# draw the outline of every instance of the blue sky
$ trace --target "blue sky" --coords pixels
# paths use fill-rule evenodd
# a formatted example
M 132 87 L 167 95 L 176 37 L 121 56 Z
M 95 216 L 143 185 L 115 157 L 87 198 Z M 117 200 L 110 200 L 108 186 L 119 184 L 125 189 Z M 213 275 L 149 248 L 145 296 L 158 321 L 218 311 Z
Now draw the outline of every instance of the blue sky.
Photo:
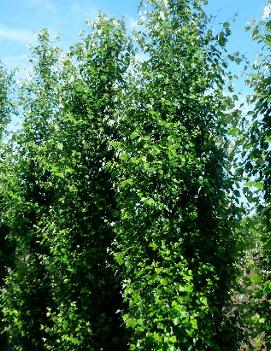
M 33 33 L 38 31 L 42 28 L 47 27 L 51 33 L 61 35 L 64 47 L 68 47 L 71 44 L 78 38 L 78 34 L 84 27 L 84 20 L 95 17 L 99 9 L 103 10 L 107 13 L 118 17 L 125 16 L 127 20 L 128 27 L 132 25 L 136 19 L 137 13 L 138 0 L 31 0 L 10 0 L 1 2 L 0 23 L 0 59 L 10 70 L 19 65 L 27 67 L 26 58 L 29 52 L 29 44 L 35 43 L 35 37 Z M 238 50 L 247 54 L 250 59 L 253 60 L 257 48 L 250 38 L 249 33 L 245 33 L 243 28 L 252 17 L 260 18 L 267 0 L 209 0 L 208 12 L 217 16 L 216 23 L 222 22 L 233 17 L 235 13 L 238 13 L 237 21 L 233 25 L 233 34 L 230 43 L 229 48 L 234 51 Z
M 127 17 L 127 21 L 130 25 L 136 16 L 137 12 L 137 0 L 122 0 L 118 1 L 106 0 L 79 0 L 75 1 L 69 0 L 11 0 L 1 2 L 0 23 L 0 58 L 3 63 L 12 68 L 23 62 L 23 57 L 29 53 L 29 49 L 27 44 L 31 44 L 35 42 L 35 38 L 32 32 L 36 32 L 45 27 L 49 29 L 51 33 L 61 35 L 63 44 L 66 47 L 73 43 L 78 37 L 78 33 L 84 28 L 84 23 L 85 19 L 94 18 L 97 13 L 100 9 L 111 15 Z

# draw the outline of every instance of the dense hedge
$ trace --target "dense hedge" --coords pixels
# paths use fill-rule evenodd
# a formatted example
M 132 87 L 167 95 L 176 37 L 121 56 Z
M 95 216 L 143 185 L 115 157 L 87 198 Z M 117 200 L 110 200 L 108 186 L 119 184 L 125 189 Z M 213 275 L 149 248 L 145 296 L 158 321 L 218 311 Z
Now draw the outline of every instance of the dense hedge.
M 238 125 L 241 119 L 232 83 L 233 76 L 229 68 L 234 60 L 240 64 L 240 56 L 228 54 L 226 45 L 231 32 L 229 22 L 223 23 L 219 32 L 215 32 L 200 0 L 144 0 L 140 6 L 140 18 L 133 37 L 127 34 L 124 22 L 100 14 L 94 22 L 89 22 L 79 41 L 66 52 L 60 48 L 59 41 L 50 39 L 47 29 L 40 32 L 38 45 L 31 50 L 32 73 L 17 90 L 17 98 L 10 90 L 11 78 L 0 68 L 0 134 L 4 132 L 12 110 L 16 107 L 23 126 L 1 145 L 0 186 L 1 227 L 0 270 L 1 343 L 19 351 L 64 350 L 158 350 L 238 350 L 245 338 L 240 331 L 244 324 L 253 329 L 253 309 L 247 310 L 240 305 L 238 312 L 232 310 L 233 298 L 240 293 L 238 262 L 245 251 L 252 252 L 252 243 L 261 242 L 263 262 L 259 267 L 263 288 L 256 287 L 253 297 L 261 300 L 257 328 L 264 332 L 266 345 L 270 345 L 270 237 L 262 234 L 262 224 L 249 231 L 253 221 L 245 218 L 239 228 L 240 215 L 245 210 L 237 207 L 239 195 L 237 180 L 242 171 L 232 172 L 237 166 L 233 161 L 241 157 L 232 149 L 234 139 L 247 157 L 245 168 L 259 188 L 264 184 L 264 210 L 260 218 L 269 234 L 270 166 L 270 120 L 269 77 L 264 69 L 269 65 L 267 55 L 257 74 L 251 74 L 250 84 L 255 90 L 253 121 L 249 134 L 253 144 L 258 143 L 251 153 L 248 141 L 243 142 Z M 265 21 L 253 27 L 254 36 L 264 42 L 264 50 L 268 51 L 270 22 Z

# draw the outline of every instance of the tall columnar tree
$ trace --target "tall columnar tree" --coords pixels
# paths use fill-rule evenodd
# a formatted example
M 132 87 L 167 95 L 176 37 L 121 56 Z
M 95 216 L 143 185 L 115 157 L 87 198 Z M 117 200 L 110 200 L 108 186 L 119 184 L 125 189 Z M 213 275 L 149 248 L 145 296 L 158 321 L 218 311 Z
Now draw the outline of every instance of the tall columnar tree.
M 209 27 L 209 21 L 201 6 L 201 1 L 179 0 L 149 0 L 142 3 L 141 29 L 138 33 L 138 43 L 143 52 L 143 59 L 131 72 L 129 92 L 126 97 L 126 108 L 121 117 L 121 130 L 122 140 L 113 143 L 119 158 L 117 167 L 119 179 L 118 196 L 120 219 L 116 226 L 117 240 L 115 251 L 115 258 L 122 268 L 124 296 L 129 306 L 123 316 L 127 329 L 131 330 L 130 350 L 226 350 L 235 349 L 233 334 L 229 334 L 223 319 L 223 309 L 228 300 L 234 276 L 235 243 L 233 227 L 234 210 L 228 197 L 231 185 L 226 173 L 228 162 L 225 140 L 228 123 L 234 122 L 235 115 L 233 99 L 225 94 L 227 79 L 227 62 L 225 45 L 230 31 L 228 23 L 224 23 L 222 31 L 215 35 Z
M 59 59 L 60 50 L 50 45 L 48 31 L 42 31 L 39 36 L 39 45 L 33 49 L 31 60 L 34 64 L 33 76 L 22 87 L 21 102 L 24 121 L 22 129 L 15 138 L 14 180 L 6 216 L 9 220 L 11 235 L 16 245 L 16 262 L 6 281 L 1 298 L 6 332 L 14 349 L 19 350 L 87 350 L 106 350 L 110 349 L 125 350 L 127 346 L 127 334 L 117 313 L 122 308 L 121 289 L 116 269 L 113 264 L 110 247 L 113 241 L 112 223 L 117 216 L 114 189 L 114 180 L 109 164 L 114 163 L 114 154 L 109 142 L 117 137 L 117 120 L 116 113 L 125 88 L 125 72 L 129 66 L 131 46 L 126 36 L 123 22 L 105 18 L 101 14 L 95 23 L 90 23 L 90 34 L 83 35 L 81 42 L 74 46 L 63 59 Z
M 267 348 L 271 348 L 271 253 L 271 172 L 271 103 L 270 99 L 271 85 L 271 77 L 270 73 L 271 63 L 271 20 L 270 16 L 271 10 L 270 0 L 265 8 L 262 20 L 258 23 L 253 21 L 249 27 L 251 31 L 253 39 L 260 45 L 260 53 L 253 66 L 253 71 L 250 75 L 248 82 L 253 91 L 252 95 L 248 98 L 254 109 L 250 112 L 252 121 L 250 131 L 249 141 L 247 142 L 248 156 L 246 168 L 250 176 L 255 189 L 261 189 L 264 191 L 257 197 L 258 205 L 257 210 L 262 219 L 263 229 L 261 240 L 263 244 L 263 248 L 261 256 L 262 274 L 261 289 L 256 291 L 254 295 L 258 298 L 257 311 L 259 318 L 261 318 L 262 330 L 265 334 L 265 339 Z
M 100 15 L 94 23 L 89 22 L 89 32 L 82 35 L 81 41 L 74 46 L 63 59 L 60 81 L 61 88 L 60 109 L 54 124 L 54 132 L 50 138 L 50 151 L 46 160 L 50 168 L 50 175 L 48 181 L 54 189 L 55 199 L 48 217 L 44 219 L 42 226 L 43 243 L 49 247 L 49 253 L 44 255 L 43 259 L 49 273 L 53 302 L 47 312 L 51 326 L 44 329 L 48 335 L 44 343 L 47 350 L 127 350 L 127 333 L 123 327 L 123 323 L 117 311 L 122 309 L 121 287 L 110 249 L 114 238 L 112 223 L 117 217 L 114 183 L 114 179 L 109 166 L 114 160 L 114 154 L 110 142 L 118 137 L 116 112 L 125 88 L 125 73 L 129 66 L 130 56 L 130 42 L 126 36 L 123 22 Z
M 48 141 L 51 133 L 51 129 L 57 107 L 57 74 L 55 65 L 58 59 L 59 49 L 50 46 L 48 33 L 45 29 L 39 36 L 39 43 L 33 50 L 32 61 L 34 65 L 33 73 L 29 80 L 22 85 L 20 101 L 21 113 L 24 119 L 22 130 L 15 136 L 13 168 L 13 180 L 9 185 L 9 194 L 8 203 L 5 215 L 7 219 L 10 232 L 9 237 L 16 245 L 16 258 L 14 266 L 5 282 L 5 286 L 2 291 L 1 302 L 5 331 L 9 337 L 10 343 L 15 350 L 44 350 L 44 333 L 42 326 L 46 320 L 46 308 L 50 302 L 50 288 L 47 274 L 44 263 L 40 258 L 48 250 L 42 243 L 39 227 L 41 219 L 48 213 L 53 200 L 53 192 L 47 184 L 49 173 L 48 166 L 45 161 Z

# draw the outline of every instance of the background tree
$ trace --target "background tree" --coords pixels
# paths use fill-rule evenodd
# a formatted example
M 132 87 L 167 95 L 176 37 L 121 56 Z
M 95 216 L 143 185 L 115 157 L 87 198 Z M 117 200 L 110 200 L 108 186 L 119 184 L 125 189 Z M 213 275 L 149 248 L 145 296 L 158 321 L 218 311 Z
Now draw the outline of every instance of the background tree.
M 8 239 L 9 231 L 8 225 L 4 214 L 6 206 L 6 198 L 7 192 L 6 185 L 6 181 L 10 176 L 7 166 L 8 151 L 7 146 L 3 139 L 5 135 L 5 131 L 11 115 L 13 105 L 10 99 L 12 80 L 0 62 L 0 173 L 1 177 L 0 186 L 0 209 L 1 213 L 0 222 L 0 290 L 4 283 L 4 279 L 7 274 L 7 268 L 12 264 L 13 252 L 13 247 Z M 6 343 L 6 336 L 1 334 L 0 335 L 0 343 L 4 349 Z M 0 317 L 2 321 L 2 312 L 0 312 Z
M 57 73 L 55 65 L 58 59 L 59 48 L 50 46 L 48 33 L 45 29 L 39 35 L 39 44 L 32 49 L 33 72 L 28 81 L 24 83 L 21 89 L 20 106 L 22 115 L 24 119 L 22 128 L 14 138 L 14 142 L 12 166 L 12 181 L 4 185 L 10 190 L 5 213 L 10 232 L 9 237 L 16 247 L 14 267 L 10 272 L 5 282 L 1 297 L 1 305 L 3 313 L 4 330 L 8 336 L 10 343 L 15 350 L 43 350 L 45 333 L 42 327 L 46 322 L 46 307 L 51 304 L 49 278 L 43 261 L 40 257 L 49 250 L 43 245 L 40 231 L 41 219 L 47 214 L 53 201 L 53 189 L 49 187 L 47 182 L 50 171 L 45 161 L 48 141 L 51 133 L 54 116 L 57 110 Z
M 271 110 L 270 99 L 270 69 L 271 65 L 270 60 L 271 56 L 270 52 L 271 44 L 271 24 L 270 17 L 271 5 L 269 1 L 265 8 L 262 20 L 258 22 L 252 21 L 248 27 L 251 31 L 253 39 L 260 45 L 260 53 L 253 66 L 253 70 L 249 76 L 248 83 L 252 89 L 252 93 L 248 100 L 253 109 L 250 113 L 251 119 L 251 127 L 249 130 L 248 142 L 246 143 L 247 157 L 246 168 L 252 181 L 250 184 L 256 190 L 263 190 L 258 195 L 256 199 L 256 208 L 262 222 L 262 227 L 261 240 L 263 244 L 260 256 L 260 265 L 261 269 L 260 280 L 260 287 L 254 291 L 254 296 L 258 301 L 257 315 L 261 320 L 261 330 L 265 335 L 266 348 L 271 348 L 271 328 L 270 319 L 271 297 L 271 289 L 270 270 L 271 264 L 270 260 L 271 254 L 271 243 L 270 234 L 271 230 L 270 215 L 271 187 L 271 155 L 270 151 L 271 133 L 270 125 L 271 119 L 270 114 Z
M 5 69 L 1 63 L 0 64 L 0 95 L 1 99 L 0 100 L 0 131 L 1 139 L 2 141 L 3 134 L 5 129 L 7 125 L 10 120 L 10 107 L 11 107 L 9 95 L 11 80 L 11 78 L 7 73 Z
M 239 272 L 237 279 L 238 284 L 235 291 L 232 295 L 232 302 L 229 306 L 229 312 L 231 320 L 235 325 L 238 331 L 238 341 L 240 345 L 240 350 L 263 350 L 266 346 L 266 341 L 265 334 L 263 330 L 263 325 L 265 321 L 261 314 L 261 299 L 258 293 L 262 289 L 261 284 L 262 267 L 261 264 L 263 242 L 262 241 L 262 235 L 264 227 L 262 219 L 259 214 L 247 215 L 242 219 L 239 231 L 240 243 L 240 257 L 237 263 Z

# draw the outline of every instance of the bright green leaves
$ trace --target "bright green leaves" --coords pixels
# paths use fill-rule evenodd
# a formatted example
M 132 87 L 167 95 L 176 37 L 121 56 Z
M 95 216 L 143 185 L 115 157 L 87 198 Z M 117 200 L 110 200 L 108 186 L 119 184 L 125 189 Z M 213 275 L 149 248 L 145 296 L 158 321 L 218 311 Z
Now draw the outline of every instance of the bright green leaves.
M 244 186 L 249 187 L 253 187 L 259 190 L 263 190 L 263 183 L 261 182 L 252 182 L 250 181 L 244 184 L 246 185 Z
M 146 56 L 143 63 L 137 65 L 138 74 L 130 77 L 127 96 L 124 96 L 126 108 L 120 119 L 120 142 L 112 144 L 118 157 L 115 167 L 118 178 L 118 205 L 120 209 L 120 219 L 115 226 L 117 241 L 115 257 L 123 272 L 124 297 L 129 306 L 123 317 L 131 333 L 130 349 L 145 350 L 209 349 L 210 345 L 218 348 L 221 329 L 222 306 L 226 303 L 233 273 L 234 251 L 233 223 L 229 219 L 231 215 L 231 205 L 225 193 L 229 190 L 223 172 L 228 160 L 223 148 L 228 125 L 234 125 L 235 115 L 230 112 L 234 105 L 234 100 L 223 95 L 227 65 L 222 52 L 227 38 L 230 33 L 229 25 L 225 24 L 220 38 L 216 38 L 208 26 L 208 21 L 199 3 L 187 1 L 153 1 L 143 2 L 144 16 L 141 24 L 145 27 L 137 35 L 139 46 Z
M 155 263 L 148 265 L 142 262 L 138 262 L 137 267 L 137 273 L 141 272 L 125 285 L 125 294 L 130 307 L 130 313 L 123 316 L 125 322 L 128 328 L 133 329 L 133 333 L 142 337 L 135 340 L 130 347 L 131 351 L 135 348 L 143 350 L 147 348 L 154 349 L 163 349 L 166 347 L 178 347 L 178 338 L 174 331 L 177 328 L 181 328 L 183 332 L 183 336 L 189 337 L 192 328 L 196 327 L 196 323 L 187 309 L 187 302 L 192 303 L 193 289 L 191 274 L 185 266 L 185 263 L 183 258 L 177 266 L 171 266 L 172 262 L 172 257 L 168 262 L 167 258 L 173 255 L 168 249 L 162 255 L 164 260 L 164 264 L 159 266 Z M 180 291 L 179 289 L 184 281 L 191 281 L 191 288 L 186 291 Z M 172 280 L 175 275 L 176 283 Z M 133 311 L 133 317 L 130 315 Z M 160 249 L 157 254 L 161 253 Z

